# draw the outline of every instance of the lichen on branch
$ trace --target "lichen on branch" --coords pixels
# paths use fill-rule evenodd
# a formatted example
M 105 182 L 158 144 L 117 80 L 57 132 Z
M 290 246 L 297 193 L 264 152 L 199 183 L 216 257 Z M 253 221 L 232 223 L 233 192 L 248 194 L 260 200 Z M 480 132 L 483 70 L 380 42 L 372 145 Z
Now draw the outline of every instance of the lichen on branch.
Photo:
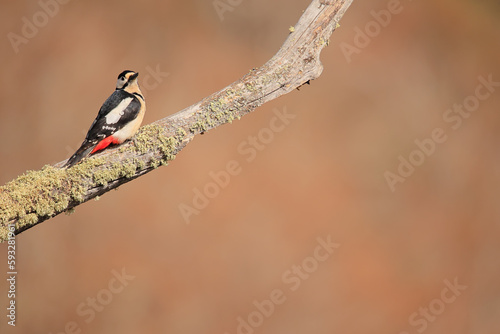
M 70 212 L 77 206 L 89 200 L 96 198 L 175 159 L 177 153 L 181 150 L 197 135 L 238 119 L 265 103 L 290 92 L 318 77 L 323 69 L 319 56 L 323 48 L 327 46 L 331 34 L 338 26 L 339 21 L 353 0 L 313 0 L 301 17 L 278 52 L 265 65 L 252 70 L 240 79 L 220 91 L 177 113 L 142 127 L 133 139 L 121 145 L 96 154 L 69 169 L 61 168 L 66 161 L 51 166 L 47 165 L 38 171 L 28 171 L 0 188 L 0 242 L 5 241 L 9 232 L 8 225 L 13 223 L 17 234 L 63 212 Z

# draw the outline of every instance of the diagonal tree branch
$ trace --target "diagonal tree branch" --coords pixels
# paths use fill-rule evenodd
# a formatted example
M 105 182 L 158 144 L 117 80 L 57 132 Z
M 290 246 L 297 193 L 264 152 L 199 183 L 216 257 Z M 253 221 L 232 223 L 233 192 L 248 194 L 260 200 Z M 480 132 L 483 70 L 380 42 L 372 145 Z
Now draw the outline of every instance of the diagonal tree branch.
M 197 135 L 239 118 L 265 103 L 290 92 L 321 75 L 323 68 L 319 58 L 321 50 L 329 44 L 329 39 L 352 0 L 313 0 L 305 11 L 276 55 L 260 68 L 254 69 L 237 81 L 197 103 L 175 114 L 143 127 L 132 140 L 118 147 L 106 150 L 69 169 L 60 169 L 64 161 L 52 166 L 48 165 L 38 171 L 29 171 L 0 188 L 0 242 L 7 240 L 9 232 L 9 225 L 14 228 L 16 235 L 63 212 L 71 211 L 77 206 L 141 176 L 174 159 L 176 154 L 181 150 Z

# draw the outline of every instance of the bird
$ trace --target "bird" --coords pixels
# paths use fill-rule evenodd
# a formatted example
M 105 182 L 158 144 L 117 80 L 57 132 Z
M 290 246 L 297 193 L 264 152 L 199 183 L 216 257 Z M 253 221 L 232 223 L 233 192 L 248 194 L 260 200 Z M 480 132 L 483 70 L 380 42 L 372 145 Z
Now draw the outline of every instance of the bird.
M 67 161 L 63 168 L 70 168 L 77 164 L 83 159 L 96 152 L 104 149 L 112 144 L 120 144 L 133 137 L 141 125 L 146 109 L 145 99 L 139 87 L 137 80 L 139 73 L 129 70 L 125 70 L 118 75 L 118 77 L 115 90 L 102 105 L 97 116 L 90 127 L 83 142 L 80 147 Z

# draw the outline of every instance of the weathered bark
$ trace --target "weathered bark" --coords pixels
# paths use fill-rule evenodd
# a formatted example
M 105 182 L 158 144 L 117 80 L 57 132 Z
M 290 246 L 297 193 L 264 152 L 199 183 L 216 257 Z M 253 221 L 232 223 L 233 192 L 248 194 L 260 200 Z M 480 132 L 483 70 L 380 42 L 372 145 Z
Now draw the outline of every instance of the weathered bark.
M 0 188 L 0 241 L 5 241 L 8 236 L 8 225 L 13 224 L 16 235 L 17 234 L 61 213 L 66 212 L 87 201 L 101 195 L 153 170 L 161 165 L 165 165 L 197 135 L 239 118 L 265 103 L 290 92 L 304 84 L 320 76 L 323 69 L 320 59 L 320 51 L 329 44 L 329 39 L 352 0 L 313 0 L 301 17 L 276 55 L 260 68 L 254 69 L 240 79 L 218 92 L 175 114 L 142 127 L 134 139 L 118 147 L 109 149 L 95 155 L 70 169 L 60 169 L 64 161 L 52 166 L 45 166 L 41 171 L 29 171 Z

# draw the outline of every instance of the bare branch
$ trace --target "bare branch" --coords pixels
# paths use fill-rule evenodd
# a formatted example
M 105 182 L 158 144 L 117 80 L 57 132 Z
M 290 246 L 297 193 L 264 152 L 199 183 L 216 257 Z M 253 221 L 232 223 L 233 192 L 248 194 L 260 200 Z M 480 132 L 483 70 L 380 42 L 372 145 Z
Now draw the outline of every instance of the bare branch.
M 60 169 L 64 161 L 52 166 L 47 165 L 40 171 L 29 171 L 0 188 L 0 241 L 6 241 L 9 232 L 8 225 L 14 224 L 16 234 L 28 229 L 63 212 L 69 211 L 81 204 L 168 163 L 197 135 L 240 118 L 265 103 L 290 92 L 321 75 L 323 68 L 319 58 L 321 50 L 329 44 L 329 39 L 352 0 L 313 0 L 300 19 L 276 55 L 260 68 L 254 69 L 240 79 L 220 91 L 177 113 L 141 128 L 136 136 L 130 141 L 118 147 L 106 150 L 69 169 Z

